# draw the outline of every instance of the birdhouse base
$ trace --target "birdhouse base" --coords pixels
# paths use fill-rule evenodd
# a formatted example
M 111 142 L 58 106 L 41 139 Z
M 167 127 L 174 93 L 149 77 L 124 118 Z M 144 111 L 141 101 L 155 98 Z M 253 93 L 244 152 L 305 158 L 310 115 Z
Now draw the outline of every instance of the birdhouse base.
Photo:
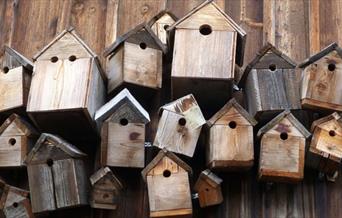
M 328 154 L 323 152 L 321 152 L 314 148 L 310 147 L 309 150 L 306 155 L 306 164 L 312 168 L 319 170 L 321 172 L 325 173 L 329 175 L 333 175 L 334 173 L 340 169 L 340 165 L 341 159 Z
M 171 217 L 184 218 L 188 218 L 192 217 L 192 209 L 176 209 L 178 210 L 174 210 L 158 211 L 150 212 L 150 217 Z
M 253 166 L 254 162 L 254 160 L 241 161 L 237 161 L 231 160 L 233 161 L 224 160 L 226 161 L 220 160 L 214 160 L 216 161 L 212 161 L 206 166 L 210 169 L 217 171 L 233 171 L 248 170 Z
M 342 112 L 342 105 L 335 104 L 312 99 L 305 98 L 301 100 L 302 107 L 305 109 L 316 109 L 323 110 L 334 111 L 338 111 Z

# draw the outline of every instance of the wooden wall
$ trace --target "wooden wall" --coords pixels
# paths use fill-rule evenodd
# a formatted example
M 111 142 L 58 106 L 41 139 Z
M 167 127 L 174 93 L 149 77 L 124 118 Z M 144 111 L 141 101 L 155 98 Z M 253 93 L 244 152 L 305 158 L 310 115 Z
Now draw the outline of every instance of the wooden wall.
M 165 9 L 169 9 L 179 17 L 201 2 L 201 0 L 0 0 L 0 61 L 4 52 L 3 45 L 7 45 L 12 47 L 30 58 L 65 28 L 73 25 L 79 34 L 97 54 L 101 54 L 104 48 L 112 43 L 118 35 L 122 34 L 139 23 L 147 20 L 159 11 Z M 245 56 L 245 64 L 252 59 L 256 51 L 267 41 L 273 43 L 296 61 L 300 62 L 313 53 L 318 51 L 332 42 L 337 41 L 342 45 L 342 0 L 215 0 L 219 5 L 238 23 L 248 32 Z M 306 170 L 304 181 L 297 185 L 278 184 L 270 185 L 256 182 L 256 166 L 252 171 L 245 173 L 228 173 L 219 175 L 224 179 L 223 192 L 225 200 L 222 205 L 202 210 L 198 209 L 198 203 L 194 200 L 194 217 L 278 217 L 342 217 L 342 176 L 338 177 L 336 183 L 329 183 L 319 178 L 316 171 Z M 70 209 L 42 215 L 52 217 L 123 217 L 127 218 L 142 217 L 148 217 L 148 200 L 145 185 L 141 179 L 139 170 L 131 170 L 121 169 L 115 171 L 126 181 L 127 189 L 127 195 L 120 210 L 116 212 L 105 212 L 88 208 Z M 12 184 L 27 187 L 25 169 L 18 172 L 8 171 L 0 171 L 1 175 Z M 199 171 L 203 169 L 203 143 L 197 150 L 195 157 L 191 160 L 187 160 L 195 169 L 194 181 Z M 154 135 L 156 123 L 156 108 L 150 110 L 154 121 L 149 128 L 148 140 L 152 141 Z M 156 151 L 152 149 L 147 149 L 148 162 L 155 155 Z M 104 58 L 101 65 L 105 66 Z

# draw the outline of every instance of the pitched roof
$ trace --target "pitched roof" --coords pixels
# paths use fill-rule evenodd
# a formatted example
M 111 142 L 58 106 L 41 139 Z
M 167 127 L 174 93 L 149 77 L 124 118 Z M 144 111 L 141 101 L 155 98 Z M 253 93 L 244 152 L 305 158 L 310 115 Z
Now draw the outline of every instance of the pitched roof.
M 138 25 L 133 29 L 129 31 L 123 35 L 117 38 L 115 42 L 105 49 L 104 53 L 103 51 L 104 56 L 108 56 L 116 52 L 116 51 L 120 46 L 123 43 L 129 38 L 139 32 L 143 30 L 147 30 L 145 31 L 150 35 L 153 40 L 163 52 L 164 53 L 168 52 L 167 51 L 167 48 L 159 39 L 154 33 L 150 27 L 145 23 L 142 23 Z
M 11 56 L 17 60 L 22 66 L 30 70 L 34 69 L 33 68 L 33 63 L 28 59 L 12 48 L 7 46 L 5 46 L 5 52 L 6 52 Z
M 142 170 L 141 174 L 144 180 L 146 181 L 147 174 L 166 156 L 167 157 L 174 161 L 176 164 L 191 174 L 192 174 L 192 170 L 190 166 L 188 165 L 183 161 L 179 158 L 173 153 L 169 151 L 167 151 L 164 147 L 151 162 Z
M 216 121 L 220 119 L 224 114 L 228 112 L 230 108 L 234 107 L 247 121 L 249 121 L 252 126 L 253 124 L 253 126 L 257 124 L 257 122 L 233 97 L 232 99 L 227 102 L 218 112 L 207 121 L 207 125 L 210 127 L 216 123 Z
M 339 113 L 335 112 L 331 114 L 327 116 L 326 116 L 314 121 L 311 126 L 311 132 L 313 132 L 316 126 L 317 126 L 324 123 L 329 121 L 332 120 L 336 120 L 342 128 L 342 117 Z
M 111 168 L 106 167 L 102 167 L 97 171 L 90 177 L 91 185 L 94 185 L 96 183 L 105 176 L 108 175 L 109 175 L 110 179 L 115 183 L 117 187 L 115 188 L 119 188 L 122 189 L 123 187 L 122 183 L 120 181 L 113 173 L 110 169 Z
M 129 102 L 134 106 L 133 110 L 139 115 L 140 115 L 141 119 L 145 124 L 151 121 L 148 113 L 140 104 L 131 94 L 128 89 L 125 88 L 117 95 L 98 110 L 96 111 L 95 118 L 96 121 L 103 121 L 107 119 L 123 104 L 127 102 Z
M 299 132 L 306 138 L 308 138 L 311 134 L 298 120 L 294 117 L 290 111 L 291 110 L 285 110 L 273 119 L 259 130 L 257 136 L 260 137 L 265 133 L 269 131 L 270 130 L 283 119 L 286 118 L 291 122 L 294 127 L 296 127 Z
M 29 123 L 18 115 L 14 113 L 8 117 L 0 127 L 0 135 L 14 122 L 18 128 L 22 131 L 25 136 L 29 137 L 34 136 L 38 136 L 38 133 L 34 127 Z
M 342 48 L 340 48 L 336 42 L 334 42 L 323 49 L 319 52 L 306 59 L 303 63 L 299 64 L 299 68 L 304 68 L 309 65 L 315 62 L 320 59 L 324 56 L 328 54 L 333 51 L 336 51 L 338 55 L 342 58 Z
M 207 170 L 202 171 L 198 179 L 195 184 L 194 188 L 197 192 L 199 190 L 201 183 L 203 180 L 207 182 L 207 183 L 213 187 L 216 187 L 220 185 L 220 184 L 224 181 L 208 169 L 205 169 Z
M 168 14 L 175 22 L 178 19 L 173 13 L 167 10 L 163 10 L 161 11 L 153 17 L 147 22 L 147 25 L 151 27 L 155 22 L 166 14 Z
M 247 65 L 240 80 L 238 84 L 239 87 L 244 87 L 245 83 L 250 71 L 252 70 L 256 63 L 257 64 L 260 60 L 260 59 L 270 51 L 274 52 L 273 53 L 281 58 L 291 65 L 295 68 L 297 64 L 286 55 L 279 50 L 274 46 L 271 43 L 267 42 L 256 54 L 256 55 L 252 61 Z

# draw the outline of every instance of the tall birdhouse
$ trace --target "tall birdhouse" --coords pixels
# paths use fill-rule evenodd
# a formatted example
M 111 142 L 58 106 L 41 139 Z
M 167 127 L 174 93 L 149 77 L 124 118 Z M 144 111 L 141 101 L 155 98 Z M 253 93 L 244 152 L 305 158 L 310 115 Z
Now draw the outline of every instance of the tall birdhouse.
M 51 134 L 43 133 L 38 140 L 34 147 L 28 155 L 26 160 L 28 175 L 32 208 L 33 212 L 36 213 L 55 210 L 59 209 L 79 206 L 88 204 L 87 187 L 88 189 L 88 178 L 85 169 L 85 164 L 83 159 L 87 156 L 77 148 L 60 138 Z
M 259 130 L 258 137 L 261 138 L 259 168 L 258 176 L 260 180 L 286 182 L 297 182 L 302 180 L 304 175 L 305 144 L 307 138 L 311 135 L 300 122 L 292 115 L 290 111 L 286 110 L 280 114 Z
M 170 151 L 192 157 L 194 153 L 196 146 L 202 127 L 206 122 L 203 116 L 200 108 L 195 99 L 193 95 L 190 94 L 168 104 L 161 107 L 161 117 L 160 117 L 157 131 L 153 145 L 161 148 L 165 148 Z
M 68 134 L 86 134 L 95 128 L 94 117 L 96 110 L 103 105 L 105 97 L 104 77 L 96 55 L 77 35 L 73 28 L 65 30 L 60 34 L 34 57 L 34 70 L 28 102 L 27 111 L 38 127 L 42 130 L 63 135 Z
M 221 204 L 223 200 L 223 198 L 221 188 L 222 179 L 221 179 L 209 170 L 207 170 L 209 169 L 202 171 L 194 187 L 194 189 L 198 194 L 200 207 L 204 207 Z
M 27 101 L 30 87 L 33 65 L 30 60 L 29 60 L 13 49 L 9 47 L 5 46 L 5 52 L 3 60 L 1 63 L 0 84 L 0 113 L 4 115 L 9 115 L 14 112 L 23 114 L 26 110 Z
M 313 122 L 311 127 L 311 131 L 313 135 L 307 156 L 306 161 L 308 165 L 330 175 L 332 175 L 339 170 L 342 157 L 342 116 L 335 112 L 330 115 L 317 120 Z
M 0 127 L 0 167 L 21 167 L 25 165 L 24 163 L 26 156 L 33 146 L 35 142 L 39 135 L 33 127 L 26 121 L 20 117 L 16 114 L 12 114 L 9 118 L 6 119 L 4 123 Z
M 192 169 L 184 162 L 171 152 L 170 152 L 163 148 L 158 154 L 146 167 L 142 172 L 143 179 L 147 182 L 148 195 L 149 199 L 150 217 L 175 217 L 179 216 L 184 217 L 191 217 L 192 211 L 192 205 L 189 178 L 189 173 L 192 174 Z
M 272 45 L 268 43 L 258 52 L 256 56 L 247 66 L 239 83 L 239 87 L 244 88 L 247 97 L 248 111 L 251 115 L 257 118 L 261 118 L 271 112 L 275 113 L 287 109 L 301 109 L 300 98 L 300 72 L 294 68 L 296 68 L 296 63 Z
M 123 186 L 119 180 L 108 167 L 100 169 L 90 177 L 90 180 L 92 188 L 91 200 L 90 203 L 93 208 L 106 209 L 112 210 L 116 210 L 122 199 Z
M 145 152 L 144 148 L 145 140 L 145 126 L 150 120 L 149 114 L 130 93 L 127 89 L 125 89 L 107 103 L 100 108 L 96 113 L 95 119 L 99 124 L 103 122 L 101 130 L 101 162 L 103 166 L 130 167 L 134 167 L 143 168 L 145 160 Z
M 2 181 L 0 181 L 0 217 L 7 218 L 33 218 L 34 216 L 32 212 L 32 211 L 29 198 L 29 191 L 23 190 L 9 185 Z
M 171 12 L 163 10 L 153 17 L 148 23 L 148 25 L 159 39 L 165 46 L 168 42 L 168 34 L 166 30 L 169 27 L 175 23 L 177 19 Z
M 207 155 L 207 164 L 210 169 L 224 169 L 233 170 L 248 169 L 253 166 L 254 157 L 253 126 L 257 123 L 255 119 L 237 103 L 237 101 L 233 98 L 207 122 L 208 128 L 209 128 L 208 133 L 209 137 Z
M 301 64 L 299 66 L 302 70 L 301 98 L 302 107 L 305 108 L 324 109 L 342 111 L 342 85 L 341 87 L 342 79 L 342 49 L 338 47 L 337 43 L 333 43 L 318 53 L 312 56 L 305 61 Z
M 105 50 L 104 54 L 108 59 L 108 85 L 107 87 L 108 93 L 112 93 L 116 89 L 123 85 L 127 86 L 132 83 L 136 87 L 146 87 L 156 89 L 162 88 L 162 63 L 163 53 L 166 53 L 166 47 L 153 32 L 149 26 L 144 23 L 142 23 L 120 37 L 109 47 Z

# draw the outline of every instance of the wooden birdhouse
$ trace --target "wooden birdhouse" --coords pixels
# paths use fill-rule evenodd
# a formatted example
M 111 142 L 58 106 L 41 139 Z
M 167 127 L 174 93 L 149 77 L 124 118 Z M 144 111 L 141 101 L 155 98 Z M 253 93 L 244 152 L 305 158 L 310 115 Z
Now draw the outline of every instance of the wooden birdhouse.
M 130 31 L 120 37 L 109 47 L 105 50 L 104 54 L 108 59 L 108 84 L 107 89 L 109 94 L 121 86 L 135 85 L 135 87 L 146 87 L 156 89 L 162 88 L 162 61 L 163 53 L 166 53 L 166 47 L 153 32 L 149 26 L 144 23 L 142 23 Z
M 163 10 L 153 17 L 148 23 L 148 25 L 159 39 L 165 46 L 168 42 L 168 34 L 166 30 L 169 27 L 176 22 L 177 18 L 171 12 Z
M 0 217 L 7 218 L 33 218 L 34 216 L 32 212 L 32 211 L 29 198 L 29 192 L 25 190 L 14 187 L 7 184 L 2 181 L 0 181 Z
M 2 62 L 0 62 L 1 66 L 0 81 L 0 113 L 7 116 L 14 112 L 23 114 L 26 110 L 27 101 L 30 87 L 32 70 L 33 66 L 32 62 L 23 56 L 13 49 L 9 47 L 5 46 L 5 52 L 4 57 Z
M 208 169 L 203 171 L 202 171 L 194 187 L 194 189 L 198 194 L 199 199 L 200 207 L 204 207 L 221 204 L 223 200 L 223 198 L 221 188 L 222 179 L 221 179 L 209 170 Z
M 97 111 L 95 118 L 97 122 L 103 122 L 101 130 L 101 162 L 103 166 L 130 167 L 134 167 L 143 168 L 145 160 L 145 152 L 144 148 L 145 140 L 145 126 L 150 120 L 149 114 L 130 93 L 127 89 L 124 89 L 116 96 Z
M 261 138 L 260 147 L 260 155 L 258 176 L 260 180 L 286 182 L 297 182 L 302 180 L 304 175 L 305 144 L 307 138 L 311 135 L 300 122 L 292 115 L 290 111 L 286 110 L 280 114 L 259 130 L 258 137 Z
M 0 167 L 20 167 L 24 166 L 24 163 L 26 156 L 33 146 L 35 142 L 39 135 L 33 127 L 26 121 L 20 117 L 16 114 L 12 114 L 9 118 L 6 119 L 4 123 L 0 127 Z
M 99 169 L 95 174 L 93 174 L 90 178 L 92 189 L 91 199 L 90 203 L 93 208 L 115 210 L 120 203 L 122 199 L 123 186 L 113 173 L 108 167 Z
M 147 184 L 148 194 L 149 199 L 150 217 L 175 217 L 179 216 L 184 217 L 191 217 L 192 211 L 192 205 L 189 178 L 189 173 L 192 174 L 192 169 L 184 162 L 171 152 L 170 152 L 163 148 L 158 154 L 146 167 L 142 172 L 143 178 Z
M 306 163 L 310 166 L 317 169 L 322 172 L 332 175 L 339 170 L 342 157 L 342 116 L 335 112 L 330 115 L 317 120 L 312 123 L 311 130 L 312 134 L 313 134 L 309 150 L 307 154 Z
M 194 153 L 196 146 L 202 127 L 206 122 L 202 114 L 201 110 L 194 97 L 190 94 L 168 104 L 161 107 L 161 117 L 160 117 L 157 131 L 153 145 L 161 148 L 165 148 L 170 151 L 192 157 Z
M 233 170 L 248 169 L 253 166 L 254 154 L 253 131 L 253 126 L 257 123 L 255 119 L 237 103 L 237 101 L 233 98 L 207 122 L 209 128 L 208 133 L 209 137 L 207 156 L 207 164 L 210 169 L 224 169 Z
M 318 53 L 314 55 L 298 66 L 302 69 L 302 71 L 301 98 L 301 103 L 303 108 L 324 109 L 339 111 L 342 111 L 342 85 L 341 87 L 342 79 L 342 49 L 338 47 L 337 43 L 333 43 Z
M 28 175 L 32 208 L 33 212 L 36 213 L 55 210 L 59 209 L 79 206 L 88 204 L 88 198 L 87 194 L 88 184 L 88 178 L 85 169 L 85 164 L 83 159 L 87 156 L 77 148 L 60 138 L 51 134 L 43 133 L 38 140 L 34 147 L 28 155 L 26 160 Z
M 77 35 L 73 28 L 65 30 L 60 34 L 34 57 L 34 70 L 28 102 L 27 111 L 32 119 L 40 129 L 48 132 L 57 133 L 63 135 L 67 134 L 72 135 L 77 134 L 82 136 L 89 132 L 95 127 L 94 116 L 97 109 L 103 105 L 105 97 L 104 77 L 96 55 Z
M 300 71 L 296 70 L 296 63 L 272 45 L 268 43 L 258 52 L 256 56 L 246 67 L 239 83 L 239 87 L 243 88 L 247 97 L 248 111 L 251 115 L 257 118 L 261 118 L 269 113 L 275 113 L 287 109 L 291 110 L 297 109 L 301 109 L 300 98 Z

